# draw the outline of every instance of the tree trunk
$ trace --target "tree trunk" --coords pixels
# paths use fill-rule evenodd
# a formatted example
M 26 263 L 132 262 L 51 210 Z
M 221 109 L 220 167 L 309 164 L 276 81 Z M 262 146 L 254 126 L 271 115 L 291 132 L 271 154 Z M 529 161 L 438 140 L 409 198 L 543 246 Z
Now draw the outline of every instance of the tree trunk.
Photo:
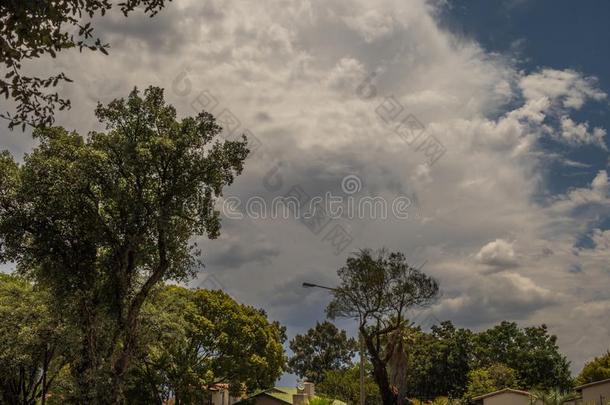
M 361 328 L 361 332 L 365 341 L 371 362 L 373 366 L 373 377 L 380 390 L 380 393 L 383 405 L 397 405 L 397 398 L 390 385 L 386 365 L 381 358 L 379 353 L 376 348 L 371 336 L 367 334 L 363 328 Z
M 43 363 L 42 377 L 41 404 L 42 405 L 46 405 L 46 390 L 47 380 L 48 358 L 48 343 L 45 343 L 45 347 Z

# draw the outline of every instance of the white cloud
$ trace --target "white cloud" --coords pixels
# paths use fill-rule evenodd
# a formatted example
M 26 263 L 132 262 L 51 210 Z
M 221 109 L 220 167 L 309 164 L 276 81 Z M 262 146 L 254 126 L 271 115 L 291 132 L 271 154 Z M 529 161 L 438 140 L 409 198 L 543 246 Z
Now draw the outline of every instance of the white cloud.
M 602 208 L 606 208 L 610 207 L 610 185 L 607 172 L 601 169 L 591 182 L 590 187 L 577 188 L 570 190 L 567 194 L 559 196 L 550 207 L 553 212 L 569 218 L 571 213 L 574 209 L 588 205 L 594 204 Z
M 363 14 L 356 16 L 351 16 L 343 17 L 343 20 L 348 27 L 356 32 L 368 43 L 370 43 L 382 38 L 391 34 L 393 30 L 395 22 L 391 15 L 386 15 L 378 10 L 372 9 L 374 10 L 369 10 Z
M 363 65 L 358 60 L 351 58 L 342 58 L 330 72 L 327 80 L 328 84 L 331 88 L 346 92 L 351 96 L 354 91 L 354 83 L 359 83 L 364 80 L 367 73 Z
M 502 239 L 497 239 L 494 241 L 490 242 L 481 248 L 481 250 L 477 253 L 476 258 L 480 263 L 499 268 L 504 268 L 516 266 L 518 262 L 515 255 L 512 243 L 510 243 Z
M 561 137 L 569 143 L 577 145 L 580 144 L 595 144 L 606 150 L 608 150 L 604 142 L 604 139 L 606 135 L 606 130 L 602 128 L 596 127 L 590 132 L 588 123 L 575 123 L 573 120 L 566 116 L 561 116 Z
M 537 73 L 531 74 L 522 78 L 519 83 L 521 89 L 526 100 L 537 100 L 545 97 L 565 108 L 580 109 L 588 99 L 599 101 L 604 100 L 608 95 L 597 88 L 595 78 L 589 77 L 584 77 L 576 71 L 570 70 L 556 70 L 547 68 Z

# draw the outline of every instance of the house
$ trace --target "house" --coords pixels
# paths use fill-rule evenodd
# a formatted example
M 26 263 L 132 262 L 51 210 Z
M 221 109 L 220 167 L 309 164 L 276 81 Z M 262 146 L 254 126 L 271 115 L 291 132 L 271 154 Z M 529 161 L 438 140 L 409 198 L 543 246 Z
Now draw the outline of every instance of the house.
M 309 382 L 305 382 L 294 388 L 292 387 L 275 387 L 257 392 L 241 401 L 236 403 L 236 405 L 293 405 L 307 405 L 311 399 L 316 397 L 314 384 Z M 333 405 L 346 405 L 343 401 L 334 400 Z
M 507 388 L 476 397 L 471 400 L 478 405 L 521 405 L 540 404 L 540 401 L 536 400 L 534 396 L 529 392 Z
M 583 385 L 576 387 L 576 391 L 580 394 L 581 399 L 577 404 L 588 405 L 605 405 L 610 404 L 610 378 L 605 380 L 599 381 Z

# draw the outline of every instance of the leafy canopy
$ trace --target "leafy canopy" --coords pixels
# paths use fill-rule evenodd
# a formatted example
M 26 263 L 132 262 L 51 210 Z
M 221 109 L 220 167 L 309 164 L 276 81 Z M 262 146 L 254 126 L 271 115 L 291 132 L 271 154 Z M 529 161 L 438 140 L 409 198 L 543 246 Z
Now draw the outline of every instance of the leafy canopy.
M 51 300 L 48 292 L 35 287 L 25 279 L 11 275 L 0 274 L 0 402 L 8 404 L 33 404 L 49 391 L 66 364 L 69 351 L 70 336 L 65 324 L 50 304 Z
M 23 62 L 46 56 L 56 57 L 57 53 L 70 48 L 87 49 L 107 54 L 108 44 L 103 44 L 100 38 L 95 38 L 92 21 L 95 16 L 103 16 L 114 7 L 118 7 L 125 16 L 137 8 L 142 8 L 144 12 L 152 17 L 164 7 L 166 0 L 127 0 L 116 3 L 109 0 L 63 0 L 59 1 L 37 0 L 5 0 L 0 3 L 0 63 L 4 64 L 7 73 L 0 80 L 0 95 L 17 103 L 16 112 L 12 115 L 7 111 L 0 113 L 1 117 L 8 119 L 10 129 L 20 124 L 24 129 L 27 122 L 35 126 L 52 124 L 55 109 L 63 110 L 70 107 L 70 101 L 49 90 L 63 81 L 71 81 L 63 72 L 47 77 L 31 76 L 23 73 Z
M 518 388 L 517 379 L 517 374 L 515 370 L 502 364 L 495 364 L 488 367 L 476 369 L 468 373 L 468 385 L 464 397 L 470 399 L 477 396 L 486 394 L 507 388 Z
M 434 398 L 440 396 L 449 396 L 453 398 L 460 398 L 464 393 L 468 383 L 468 376 L 473 358 L 472 354 L 474 349 L 473 339 L 474 333 L 467 329 L 457 328 L 448 320 L 437 325 L 433 325 L 430 332 L 426 333 L 417 328 L 412 328 L 408 348 L 409 357 L 407 377 L 408 393 L 409 397 L 420 398 Z
M 302 335 L 296 335 L 289 343 L 290 348 L 294 354 L 290 359 L 288 364 L 292 372 L 308 380 L 317 384 L 323 380 L 325 371 L 338 370 L 351 366 L 351 361 L 357 348 L 357 342 L 352 338 L 348 338 L 344 330 L 340 330 L 332 323 L 326 321 L 322 323 L 317 322 L 315 327 L 308 330 L 306 334 Z
M 520 387 L 524 389 L 549 389 L 558 388 L 562 390 L 568 390 L 572 388 L 572 380 L 568 361 L 564 355 L 560 353 L 557 343 L 557 337 L 548 333 L 547 325 L 521 328 L 515 323 L 505 321 L 477 335 L 475 346 L 476 357 L 478 362 L 474 367 L 482 367 L 497 363 L 503 364 L 517 371 L 517 375 Z
M 577 379 L 578 384 L 582 384 L 582 385 L 607 379 L 610 379 L 610 350 L 604 354 L 600 356 L 595 358 L 591 361 L 585 364 L 584 368 L 579 375 Z
M 317 392 L 330 398 L 335 398 L 350 404 L 358 404 L 360 397 L 360 375 L 359 366 L 356 365 L 346 369 L 332 370 L 325 371 L 323 379 L 316 387 Z M 371 375 L 371 365 L 367 362 L 365 365 L 366 374 L 364 383 L 365 387 L 365 403 L 368 405 L 378 405 L 382 404 L 378 386 Z
M 172 392 L 180 403 L 203 403 L 207 387 L 220 383 L 228 383 L 234 396 L 244 392 L 251 392 L 271 386 L 283 372 L 285 359 L 282 345 L 285 339 L 284 328 L 268 320 L 264 311 L 239 304 L 222 291 L 192 290 L 176 286 L 166 286 L 154 294 L 153 298 L 143 311 L 143 345 L 134 365 L 131 378 L 132 394 L 142 395 L 143 387 L 155 387 L 147 392 L 147 403 L 157 403 L 168 399 Z M 130 403 L 139 402 L 132 397 Z

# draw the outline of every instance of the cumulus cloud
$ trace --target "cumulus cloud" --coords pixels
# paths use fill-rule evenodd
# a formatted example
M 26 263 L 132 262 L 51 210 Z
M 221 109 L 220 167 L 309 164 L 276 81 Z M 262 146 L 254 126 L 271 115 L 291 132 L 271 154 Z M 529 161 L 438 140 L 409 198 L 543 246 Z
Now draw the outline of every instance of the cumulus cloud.
M 559 105 L 565 108 L 576 109 L 580 109 L 588 99 L 599 101 L 606 99 L 607 94 L 599 89 L 596 84 L 596 79 L 592 77 L 586 77 L 573 70 L 558 70 L 547 68 L 537 73 L 531 74 L 524 77 L 519 81 L 519 85 L 526 100 L 537 100 L 546 98 Z
M 343 17 L 343 20 L 348 27 L 359 34 L 368 44 L 389 35 L 392 31 L 395 23 L 393 16 L 385 14 L 377 10 L 369 10 L 363 14 L 355 16 L 349 16 Z
M 566 218 L 570 218 L 574 210 L 588 206 L 594 205 L 599 209 L 598 213 L 602 213 L 610 207 L 610 185 L 607 171 L 601 169 L 592 180 L 589 187 L 581 187 L 572 189 L 564 195 L 557 196 L 554 202 L 550 205 L 550 209 L 558 214 L 566 216 Z
M 490 242 L 481 248 L 481 250 L 477 253 L 476 258 L 479 262 L 493 267 L 500 268 L 515 267 L 518 263 L 514 251 L 512 243 L 510 243 L 502 239 L 497 239 L 494 241 Z
M 560 298 L 558 294 L 536 284 L 533 280 L 515 273 L 503 273 L 489 276 L 478 280 L 458 296 L 447 298 L 434 309 L 434 313 L 442 319 L 452 319 L 469 326 L 479 326 L 495 322 L 499 319 L 524 320 L 529 318 L 535 312 L 559 302 Z
M 566 116 L 561 116 L 561 130 L 560 134 L 563 139 L 569 143 L 578 145 L 579 144 L 594 144 L 600 146 L 602 149 L 607 150 L 604 140 L 607 131 L 603 128 L 595 127 L 590 132 L 588 123 L 575 123 L 573 120 Z

